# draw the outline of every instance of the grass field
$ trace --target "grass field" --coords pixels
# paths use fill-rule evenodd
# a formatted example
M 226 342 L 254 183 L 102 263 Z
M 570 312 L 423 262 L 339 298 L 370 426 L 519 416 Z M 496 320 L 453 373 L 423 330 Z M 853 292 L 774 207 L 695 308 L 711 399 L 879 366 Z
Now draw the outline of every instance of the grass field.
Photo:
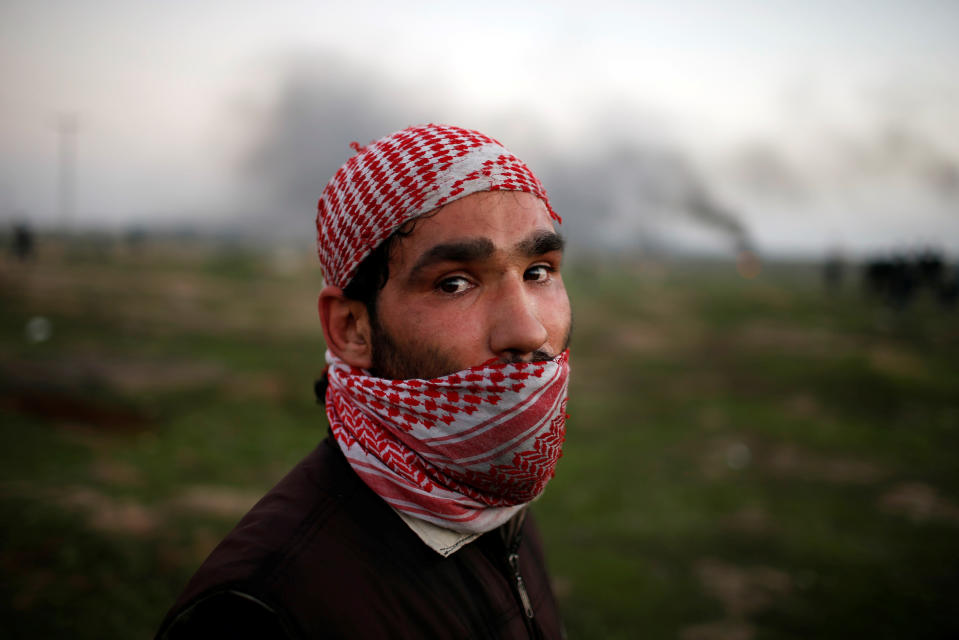
M 575 312 L 569 432 L 558 474 L 536 507 L 570 638 L 678 638 L 689 640 L 772 638 L 956 638 L 959 630 L 959 310 L 943 311 L 926 298 L 898 313 L 864 297 L 855 282 L 827 296 L 813 267 L 769 264 L 755 280 L 740 279 L 732 265 L 626 261 L 580 262 L 565 272 Z M 245 250 L 185 241 L 131 246 L 107 243 L 44 246 L 31 263 L 0 262 L 0 563 L 0 627 L 4 638 L 148 638 L 192 571 L 245 510 L 326 433 L 325 416 L 312 397 L 312 383 L 323 365 L 323 345 L 314 307 L 320 274 L 311 255 Z

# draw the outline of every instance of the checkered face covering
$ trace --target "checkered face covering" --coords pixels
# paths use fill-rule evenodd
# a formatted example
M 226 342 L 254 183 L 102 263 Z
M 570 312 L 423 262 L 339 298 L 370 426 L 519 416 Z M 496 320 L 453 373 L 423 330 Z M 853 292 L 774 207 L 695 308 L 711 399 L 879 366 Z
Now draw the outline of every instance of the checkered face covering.
M 451 126 L 430 124 L 407 128 L 376 141 L 364 148 L 353 146 L 358 152 L 331 177 L 319 200 L 316 222 L 319 257 L 327 283 L 344 289 L 353 277 L 360 262 L 401 224 L 452 201 L 477 192 L 500 190 L 527 192 L 541 198 L 553 219 L 562 222 L 550 206 L 544 187 L 527 166 L 495 140 L 479 132 Z
M 326 396 L 327 412 L 334 436 L 352 466 L 365 483 L 396 510 L 447 528 L 468 533 L 486 532 L 506 522 L 527 503 L 541 494 L 554 472 L 565 436 L 569 359 L 568 350 L 550 361 L 527 363 L 488 363 L 436 379 L 391 380 L 374 377 L 327 352 L 329 384 Z

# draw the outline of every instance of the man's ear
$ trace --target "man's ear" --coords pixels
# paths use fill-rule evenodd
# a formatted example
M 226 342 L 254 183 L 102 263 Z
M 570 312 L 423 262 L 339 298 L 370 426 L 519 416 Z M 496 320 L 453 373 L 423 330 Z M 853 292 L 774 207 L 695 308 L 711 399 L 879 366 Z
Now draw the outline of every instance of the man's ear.
M 318 310 L 327 346 L 332 353 L 351 366 L 367 369 L 372 367 L 372 348 L 370 319 L 365 303 L 347 298 L 340 288 L 328 285 L 319 293 Z

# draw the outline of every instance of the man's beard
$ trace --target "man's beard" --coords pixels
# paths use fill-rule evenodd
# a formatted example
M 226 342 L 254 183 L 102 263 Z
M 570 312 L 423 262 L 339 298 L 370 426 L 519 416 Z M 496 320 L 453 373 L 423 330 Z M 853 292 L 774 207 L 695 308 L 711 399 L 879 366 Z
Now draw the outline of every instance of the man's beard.
M 377 377 L 396 380 L 411 379 L 431 379 L 446 376 L 466 368 L 453 362 L 452 358 L 435 347 L 416 342 L 400 347 L 378 321 L 375 312 L 371 316 L 372 366 L 370 372 Z M 563 347 L 558 354 L 550 354 L 541 350 L 534 351 L 529 359 L 520 356 L 503 358 L 500 362 L 505 363 L 527 361 L 537 362 L 551 360 L 568 347 L 572 326 L 570 322 L 570 328 L 565 338 Z M 484 363 L 477 362 L 466 366 L 480 365 Z
M 397 380 L 418 378 L 423 379 L 437 378 L 460 370 L 446 355 L 440 352 L 436 347 L 414 343 L 400 347 L 373 315 L 371 319 L 372 362 L 371 373 L 378 377 Z

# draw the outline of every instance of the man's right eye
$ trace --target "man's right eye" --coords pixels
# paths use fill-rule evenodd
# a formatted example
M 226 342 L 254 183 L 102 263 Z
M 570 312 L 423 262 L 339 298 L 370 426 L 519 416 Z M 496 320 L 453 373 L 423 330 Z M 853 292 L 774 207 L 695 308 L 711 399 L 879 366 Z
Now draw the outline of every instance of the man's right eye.
M 440 291 L 447 294 L 457 294 L 465 291 L 470 287 L 470 282 L 465 278 L 461 276 L 453 276 L 455 277 L 446 278 L 440 281 L 437 286 Z

